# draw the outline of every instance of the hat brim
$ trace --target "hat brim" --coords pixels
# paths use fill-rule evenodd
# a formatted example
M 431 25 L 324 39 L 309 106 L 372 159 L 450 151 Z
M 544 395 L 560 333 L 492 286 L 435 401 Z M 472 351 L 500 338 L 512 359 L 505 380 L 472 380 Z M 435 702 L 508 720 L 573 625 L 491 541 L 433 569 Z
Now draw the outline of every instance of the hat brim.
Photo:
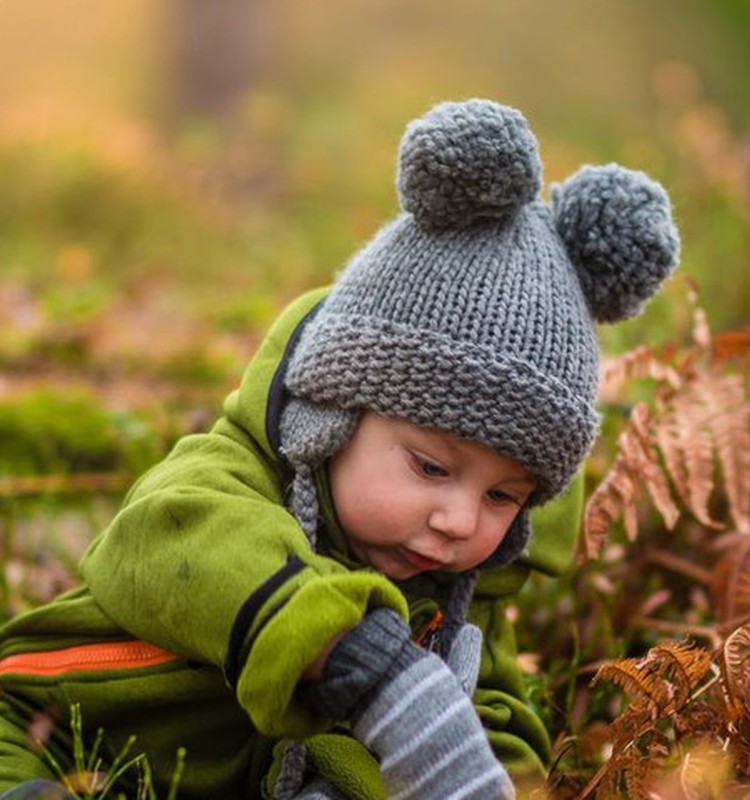
M 432 330 L 417 330 L 402 324 L 376 318 L 329 314 L 315 320 L 305 334 L 287 372 L 286 384 L 294 395 L 319 403 L 330 403 L 343 409 L 366 409 L 393 416 L 481 443 L 499 453 L 515 458 L 533 475 L 537 485 L 531 501 L 535 504 L 544 502 L 564 489 L 593 444 L 598 428 L 598 412 L 584 399 L 574 396 L 565 384 L 549 375 L 541 374 L 533 364 L 516 358 L 499 357 L 492 351 L 470 343 L 458 342 Z

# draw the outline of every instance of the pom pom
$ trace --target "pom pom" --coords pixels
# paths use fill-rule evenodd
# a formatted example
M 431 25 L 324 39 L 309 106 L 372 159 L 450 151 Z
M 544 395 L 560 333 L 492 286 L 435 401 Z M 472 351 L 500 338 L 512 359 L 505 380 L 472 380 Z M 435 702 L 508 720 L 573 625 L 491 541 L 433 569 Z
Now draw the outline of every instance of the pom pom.
M 519 207 L 535 198 L 541 185 L 541 166 L 536 141 L 519 111 L 487 100 L 471 100 L 460 103 L 448 102 L 437 105 L 424 117 L 409 124 L 401 141 L 397 184 L 403 209 L 413 214 L 419 225 L 429 229 L 462 228 L 482 220 L 500 220 L 513 215 Z
M 598 322 L 614 322 L 634 316 L 676 266 L 679 252 L 679 236 L 671 216 L 669 200 L 662 186 L 642 173 L 611 164 L 603 167 L 583 167 L 563 184 L 552 188 L 552 203 L 556 227 L 578 272 L 579 278 L 593 316 Z

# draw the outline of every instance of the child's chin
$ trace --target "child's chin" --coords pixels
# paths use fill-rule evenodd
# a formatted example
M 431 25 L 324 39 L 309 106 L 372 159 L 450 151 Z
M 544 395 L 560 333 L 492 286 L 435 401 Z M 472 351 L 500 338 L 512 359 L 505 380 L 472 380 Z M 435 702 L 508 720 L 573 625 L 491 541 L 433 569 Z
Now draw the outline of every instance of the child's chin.
M 422 573 L 422 571 L 413 569 L 403 570 L 397 571 L 392 571 L 389 573 L 383 573 L 392 580 L 399 581 L 403 581 L 408 580 Z
M 385 564 L 380 567 L 375 568 L 391 580 L 400 581 L 407 580 L 425 572 L 407 563 L 395 563 Z

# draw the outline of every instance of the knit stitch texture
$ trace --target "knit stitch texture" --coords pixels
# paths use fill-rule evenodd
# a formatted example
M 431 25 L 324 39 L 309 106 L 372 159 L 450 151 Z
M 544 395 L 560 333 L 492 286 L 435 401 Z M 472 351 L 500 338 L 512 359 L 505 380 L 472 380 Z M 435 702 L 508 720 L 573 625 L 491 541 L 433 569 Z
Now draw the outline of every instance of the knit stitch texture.
M 599 424 L 595 405 L 599 358 L 594 322 L 619 320 L 636 313 L 676 265 L 679 242 L 665 191 L 643 174 L 614 165 L 586 168 L 557 189 L 551 207 L 538 198 L 542 172 L 536 142 L 520 112 L 483 99 L 441 104 L 408 127 L 401 144 L 398 183 L 404 213 L 388 224 L 353 258 L 302 337 L 286 377 L 292 396 L 320 405 L 355 411 L 372 410 L 477 441 L 524 464 L 538 483 L 531 502 L 542 503 L 559 493 L 569 482 L 594 441 Z
M 427 653 L 392 680 L 386 682 L 353 727 L 355 736 L 379 756 L 382 775 L 388 800 L 459 800 L 464 797 L 479 800 L 510 800 L 516 796 L 509 776 L 494 756 L 471 703 L 446 665 L 434 654 Z

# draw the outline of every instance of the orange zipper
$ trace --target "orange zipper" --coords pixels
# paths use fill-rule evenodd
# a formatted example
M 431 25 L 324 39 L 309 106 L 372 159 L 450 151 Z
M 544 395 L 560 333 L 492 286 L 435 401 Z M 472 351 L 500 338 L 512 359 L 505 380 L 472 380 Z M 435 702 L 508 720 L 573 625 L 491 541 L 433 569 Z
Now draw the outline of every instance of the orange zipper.
M 0 674 L 13 673 L 42 676 L 53 676 L 73 672 L 82 672 L 111 669 L 126 669 L 158 665 L 176 660 L 178 656 L 149 643 L 135 640 L 122 642 L 104 643 L 76 646 L 54 651 L 46 651 L 13 655 L 0 660 Z

